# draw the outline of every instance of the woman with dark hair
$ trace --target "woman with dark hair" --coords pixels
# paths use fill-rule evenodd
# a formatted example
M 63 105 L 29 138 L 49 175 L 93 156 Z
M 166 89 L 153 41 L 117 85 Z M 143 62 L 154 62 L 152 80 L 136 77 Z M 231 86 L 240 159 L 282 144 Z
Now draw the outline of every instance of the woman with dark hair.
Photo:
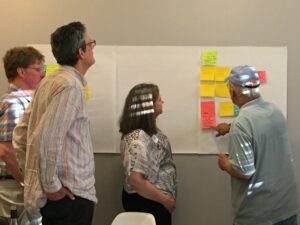
M 175 208 L 175 201 L 177 181 L 175 164 L 172 158 L 172 154 L 170 144 L 168 139 L 156 125 L 156 118 L 163 112 L 163 101 L 160 95 L 158 86 L 153 84 L 144 83 L 136 85 L 132 88 L 127 96 L 120 122 L 120 132 L 122 133 L 121 144 L 121 151 L 125 176 L 123 193 L 122 194 L 122 201 L 125 211 L 134 211 L 147 212 L 154 215 L 157 225 L 171 225 L 171 214 Z

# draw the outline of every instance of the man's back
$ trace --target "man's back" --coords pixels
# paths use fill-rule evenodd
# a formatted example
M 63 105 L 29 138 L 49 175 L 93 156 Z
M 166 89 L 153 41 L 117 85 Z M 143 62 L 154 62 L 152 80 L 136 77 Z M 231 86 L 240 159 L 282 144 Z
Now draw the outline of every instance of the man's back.
M 14 145 L 20 155 L 26 155 L 25 178 L 25 205 L 34 208 L 41 207 L 42 221 L 44 225 L 51 224 L 76 225 L 92 225 L 94 205 L 97 201 L 95 190 L 94 163 L 94 158 L 89 126 L 89 122 L 85 99 L 84 87 L 86 83 L 84 76 L 87 71 L 95 62 L 93 52 L 96 42 L 87 34 L 85 26 L 80 22 L 72 22 L 56 29 L 51 35 L 51 44 L 52 52 L 56 60 L 62 67 L 42 83 L 36 91 L 32 101 L 22 120 L 14 130 Z
M 76 195 L 90 200 L 96 202 L 95 190 L 94 183 L 95 183 L 94 172 L 93 149 L 91 145 L 89 126 L 89 121 L 87 117 L 87 110 L 85 106 L 85 98 L 82 83 L 84 81 L 74 68 L 64 66 L 54 74 L 44 80 L 36 91 L 35 96 L 30 107 L 30 115 L 28 123 L 28 135 L 25 174 L 25 204 L 32 207 L 40 207 L 39 202 L 43 196 L 31 187 L 37 185 L 40 181 L 43 188 L 39 187 L 38 191 L 42 190 L 52 192 L 60 188 L 62 186 L 67 187 Z
M 264 102 L 260 97 L 245 104 L 241 109 L 240 114 L 234 123 L 230 133 L 230 146 L 233 146 L 230 150 L 232 161 L 235 161 L 240 157 L 235 154 L 247 154 L 247 150 L 242 152 L 241 149 L 247 149 L 247 145 L 253 151 L 255 171 L 252 171 L 253 175 L 249 181 L 232 178 L 232 195 L 235 218 L 235 225 L 241 224 L 245 225 L 250 224 L 272 224 L 296 214 L 298 209 L 297 194 L 297 186 L 294 172 L 293 163 L 288 138 L 286 122 L 284 117 L 278 108 L 272 104 Z M 246 161 L 242 164 L 247 171 L 247 166 L 252 167 Z M 246 145 L 241 148 L 241 144 Z M 243 159 L 247 159 L 246 155 Z

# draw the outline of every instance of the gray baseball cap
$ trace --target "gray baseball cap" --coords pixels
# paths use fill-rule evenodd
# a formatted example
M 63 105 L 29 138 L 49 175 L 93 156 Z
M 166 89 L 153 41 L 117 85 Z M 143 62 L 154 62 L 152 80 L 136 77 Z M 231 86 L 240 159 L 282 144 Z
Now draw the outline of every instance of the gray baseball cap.
M 228 81 L 235 85 L 236 85 L 247 88 L 255 88 L 259 86 L 260 84 L 260 82 L 257 70 L 254 67 L 246 65 L 243 65 L 232 68 L 232 69 L 229 76 L 223 81 L 227 82 Z

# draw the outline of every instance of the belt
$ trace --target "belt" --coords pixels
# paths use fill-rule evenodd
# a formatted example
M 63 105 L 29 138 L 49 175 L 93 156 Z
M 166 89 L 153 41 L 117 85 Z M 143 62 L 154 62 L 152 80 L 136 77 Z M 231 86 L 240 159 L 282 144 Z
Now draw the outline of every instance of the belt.
M 15 178 L 11 175 L 0 175 L 0 180 L 14 179 Z

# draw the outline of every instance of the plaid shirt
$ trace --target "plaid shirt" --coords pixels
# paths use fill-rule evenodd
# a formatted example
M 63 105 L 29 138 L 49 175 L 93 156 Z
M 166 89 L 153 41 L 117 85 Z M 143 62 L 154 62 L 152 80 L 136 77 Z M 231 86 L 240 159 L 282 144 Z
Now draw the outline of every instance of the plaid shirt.
M 13 130 L 22 116 L 25 110 L 29 104 L 31 100 L 31 95 L 24 91 L 20 89 L 13 87 L 9 87 L 8 91 L 1 97 L 0 102 L 0 141 L 4 142 L 5 141 L 12 141 Z M 0 176 L 8 175 L 4 161 L 0 161 Z

